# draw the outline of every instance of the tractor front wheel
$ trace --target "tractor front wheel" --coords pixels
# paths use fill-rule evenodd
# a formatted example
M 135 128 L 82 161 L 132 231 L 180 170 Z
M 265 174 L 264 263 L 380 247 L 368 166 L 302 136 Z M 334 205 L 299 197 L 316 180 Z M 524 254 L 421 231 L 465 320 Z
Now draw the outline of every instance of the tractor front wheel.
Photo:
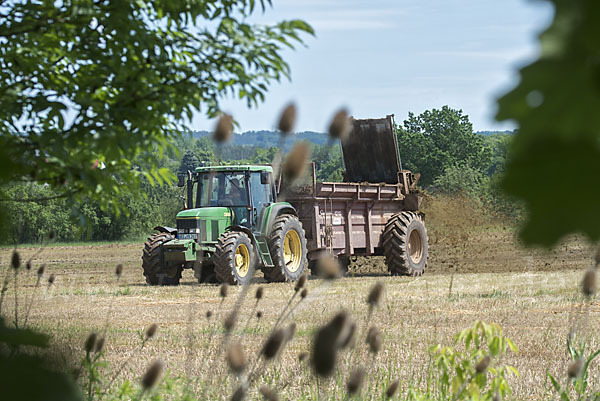
M 232 231 L 223 233 L 219 238 L 214 257 L 214 271 L 218 281 L 234 285 L 242 285 L 250 282 L 253 276 L 255 259 L 251 241 L 247 234 L 240 232 Z
M 167 242 L 175 238 L 173 235 L 166 233 L 156 233 L 151 235 L 145 243 L 142 258 L 142 265 L 143 271 L 146 281 L 149 285 L 178 285 L 180 281 L 182 273 L 182 266 L 178 265 L 168 266 L 163 266 L 162 249 L 162 245 Z
M 265 279 L 270 282 L 296 281 L 303 274 L 307 264 L 307 247 L 306 243 L 305 232 L 299 219 L 295 216 L 286 214 L 277 217 L 274 221 L 269 239 L 269 249 L 274 265 L 272 268 L 266 268 L 263 270 Z

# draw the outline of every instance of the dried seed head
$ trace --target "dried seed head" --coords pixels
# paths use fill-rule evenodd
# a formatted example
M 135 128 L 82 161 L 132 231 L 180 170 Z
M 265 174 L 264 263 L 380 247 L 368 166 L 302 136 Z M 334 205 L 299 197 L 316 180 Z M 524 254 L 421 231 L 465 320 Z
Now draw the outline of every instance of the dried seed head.
M 85 346 L 84 347 L 87 354 L 89 354 L 93 350 L 96 343 L 97 338 L 97 334 L 92 332 L 92 333 L 89 334 L 85 342 Z
M 484 373 L 487 369 L 489 365 L 491 360 L 489 355 L 486 355 L 478 362 L 475 368 L 477 374 L 478 373 Z
M 308 290 L 305 288 L 301 291 L 300 295 L 301 299 L 305 299 L 306 298 L 308 294 Z
M 241 401 L 245 398 L 247 390 L 243 384 L 240 384 L 230 399 L 232 401 Z
M 309 353 L 307 352 L 302 352 L 298 354 L 298 358 L 299 362 L 303 362 L 304 361 L 309 357 Z
M 296 323 L 293 322 L 289 324 L 289 325 L 286 329 L 286 341 L 288 341 L 292 340 L 296 332 L 296 327 L 297 329 Z
M 318 276 L 324 279 L 329 280 L 333 280 L 339 278 L 341 274 L 341 270 L 339 262 L 337 259 L 329 255 L 320 258 L 317 262 L 317 270 Z
M 32 264 L 30 260 L 29 259 L 26 263 L 26 270 L 30 271 L 32 267 Z
M 323 377 L 329 377 L 333 372 L 336 364 L 337 352 L 341 334 L 346 326 L 349 318 L 347 312 L 339 311 L 329 323 L 319 329 L 315 335 L 311 355 L 311 363 L 316 374 Z
M 579 377 L 581 373 L 583 365 L 583 361 L 581 359 L 577 359 L 570 364 L 568 368 L 568 377 L 572 379 Z
M 94 352 L 97 353 L 101 352 L 103 350 L 105 342 L 105 338 L 103 337 L 101 337 L 97 340 Z
M 392 381 L 386 390 L 386 398 L 390 399 L 391 398 L 394 396 L 399 386 L 399 381 L 397 380 Z
M 42 265 L 38 268 L 37 273 L 38 278 L 42 278 L 40 277 L 44 274 L 45 270 L 45 266 L 44 264 Z
M 343 348 L 350 347 L 350 348 L 354 347 L 354 345 L 356 337 L 356 332 L 357 326 L 355 322 L 354 321 L 350 321 L 346 326 L 347 329 L 344 331 L 343 335 L 340 339 L 340 348 L 345 349 Z
M 352 370 L 347 383 L 347 387 L 349 395 L 353 395 L 358 392 L 362 384 L 364 379 L 365 373 L 364 369 L 360 367 L 357 367 Z
M 383 285 L 382 283 L 378 281 L 372 287 L 367 299 L 367 302 L 371 308 L 378 306 L 379 303 L 383 292 Z
M 155 323 L 154 323 L 147 328 L 146 333 L 146 338 L 148 339 L 152 338 L 156 334 L 158 327 L 159 326 Z
M 278 401 L 279 399 L 277 393 L 265 385 L 261 385 L 259 389 L 260 392 L 263 397 L 266 401 Z
M 240 343 L 233 343 L 229 348 L 227 354 L 227 361 L 230 368 L 235 374 L 239 375 L 245 370 L 247 362 L 245 354 L 242 347 Z
M 53 274 L 51 274 L 48 279 L 48 284 L 51 286 L 55 281 L 55 275 Z
M 303 175 L 306 169 L 310 151 L 308 144 L 304 142 L 296 142 L 288 154 L 287 154 L 282 167 L 282 173 L 286 180 L 292 181 Z
M 282 133 L 287 134 L 292 131 L 295 124 L 296 118 L 296 108 L 294 104 L 290 102 L 284 109 L 281 114 L 278 126 L 278 128 Z
M 259 311 L 256 312 L 256 315 L 257 319 L 261 319 L 263 316 L 263 312 L 259 310 Z
M 121 264 L 119 264 L 116 266 L 115 273 L 118 279 L 119 278 L 120 278 L 122 274 L 123 270 L 123 265 Z
M 163 368 L 163 362 L 157 359 L 151 364 L 145 373 L 142 379 L 141 383 L 144 390 L 148 390 L 154 386 L 158 380 L 162 372 Z
M 331 138 L 339 139 L 343 141 L 348 135 L 352 129 L 347 109 L 341 109 L 335 114 L 329 127 L 329 134 Z
M 231 115 L 227 114 L 222 114 L 218 121 L 216 125 L 215 130 L 213 137 L 214 140 L 219 143 L 225 142 L 230 140 L 233 134 L 233 119 Z
M 297 281 L 294 290 L 297 292 L 301 290 L 304 286 L 306 282 L 307 278 L 306 274 L 302 274 L 298 280 Z
M 206 318 L 209 319 L 211 318 L 213 314 L 211 310 L 208 310 L 206 313 Z
M 581 285 L 582 287 L 582 291 L 585 296 L 590 297 L 594 295 L 596 291 L 596 269 L 590 269 L 585 272 Z
M 262 298 L 264 294 L 264 288 L 261 286 L 259 286 L 256 291 L 255 296 L 256 299 L 258 300 L 262 299 Z
M 226 296 L 227 298 L 228 291 L 228 287 L 229 287 L 227 283 L 223 283 L 220 287 L 220 295 L 223 300 Z
M 11 263 L 12 268 L 16 270 L 17 269 L 21 266 L 21 262 L 20 255 L 16 249 L 13 251 Z
M 373 354 L 377 354 L 380 350 L 382 345 L 382 337 L 380 331 L 374 326 L 369 329 L 366 340 L 368 345 L 369 345 L 369 349 Z
M 277 355 L 280 350 L 283 343 L 286 338 L 286 330 L 282 329 L 277 329 L 271 333 L 261 352 L 264 356 L 266 360 L 272 359 Z
M 234 328 L 237 318 L 237 316 L 236 311 L 232 311 L 226 318 L 223 323 L 226 333 L 230 333 L 233 328 Z
M 595 255 L 595 260 L 596 266 L 600 264 L 600 246 L 599 246 Z

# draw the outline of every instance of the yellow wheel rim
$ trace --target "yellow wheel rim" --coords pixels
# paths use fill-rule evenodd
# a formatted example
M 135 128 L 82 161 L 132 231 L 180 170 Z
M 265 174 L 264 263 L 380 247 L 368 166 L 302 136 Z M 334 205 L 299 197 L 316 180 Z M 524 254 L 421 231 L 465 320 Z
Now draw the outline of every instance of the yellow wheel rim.
M 234 258 L 234 263 L 237 273 L 240 277 L 244 277 L 248 274 L 250 265 L 250 260 L 249 251 L 245 244 L 241 244 L 237 247 Z
M 287 269 L 291 272 L 296 272 L 300 267 L 301 262 L 302 258 L 302 246 L 300 238 L 296 231 L 292 229 L 287 232 L 284 238 L 284 261 Z
M 417 264 L 421 261 L 423 254 L 423 246 L 420 234 L 417 230 L 413 230 L 409 236 L 408 249 L 409 255 L 413 263 Z

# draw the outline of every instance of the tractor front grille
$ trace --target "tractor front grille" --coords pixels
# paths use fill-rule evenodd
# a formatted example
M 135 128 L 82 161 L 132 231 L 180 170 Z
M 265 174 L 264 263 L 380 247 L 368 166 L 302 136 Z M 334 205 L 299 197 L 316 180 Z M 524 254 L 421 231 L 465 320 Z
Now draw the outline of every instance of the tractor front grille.
M 192 233 L 194 231 L 190 231 L 190 229 L 197 229 L 198 238 L 198 242 L 207 242 L 207 236 L 206 221 L 198 219 L 177 219 L 177 229 L 180 234 Z

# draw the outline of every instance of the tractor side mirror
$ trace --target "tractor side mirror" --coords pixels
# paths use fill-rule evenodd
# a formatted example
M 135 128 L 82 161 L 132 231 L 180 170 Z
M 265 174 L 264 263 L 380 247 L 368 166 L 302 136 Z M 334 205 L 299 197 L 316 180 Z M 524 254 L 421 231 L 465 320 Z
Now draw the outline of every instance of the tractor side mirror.
M 270 184 L 271 182 L 271 173 L 269 172 L 264 171 L 260 173 L 261 183 L 263 185 Z
M 178 177 L 178 182 L 177 186 L 180 187 L 186 186 L 185 185 L 186 174 L 179 173 L 177 177 Z

